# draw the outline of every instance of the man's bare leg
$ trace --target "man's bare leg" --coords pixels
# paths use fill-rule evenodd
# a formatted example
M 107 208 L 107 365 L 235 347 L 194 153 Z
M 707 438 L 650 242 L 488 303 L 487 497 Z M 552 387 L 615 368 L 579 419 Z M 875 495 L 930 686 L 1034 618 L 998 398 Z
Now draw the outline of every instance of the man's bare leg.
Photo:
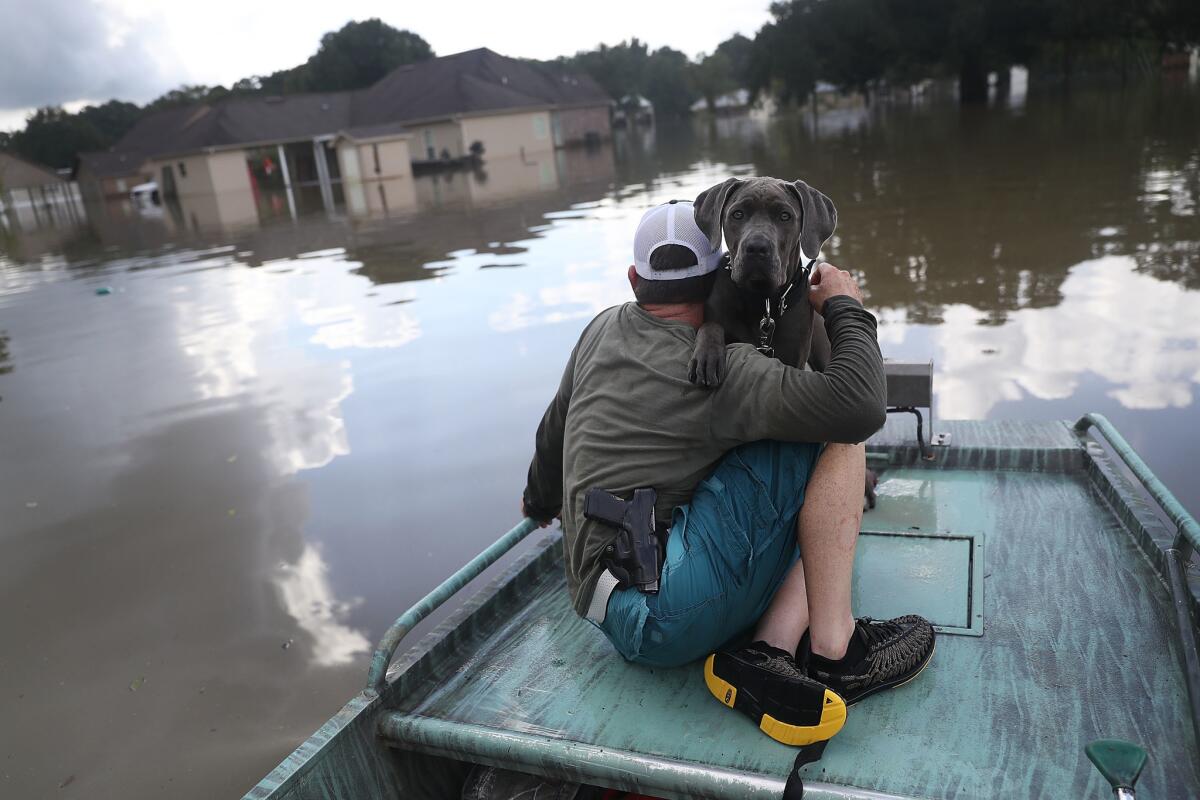
M 804 571 L 802 562 L 797 562 L 789 571 L 759 622 L 754 639 L 786 651 L 794 655 L 803 633 L 809 628 L 809 613 Z
M 798 521 L 798 535 L 803 558 L 789 572 L 758 625 L 755 638 L 794 654 L 804 631 L 809 628 L 813 652 L 830 659 L 838 659 L 843 656 L 854 628 L 850 599 L 854 553 L 862 516 L 862 489 L 865 478 L 865 447 L 860 445 L 829 444 L 822 452 L 807 486 Z
M 811 646 L 814 653 L 829 659 L 840 659 L 844 654 L 855 624 L 851 608 L 851 584 L 855 549 L 862 518 L 862 497 L 865 478 L 865 445 L 830 444 L 825 448 L 807 488 L 798 523 L 809 609 Z

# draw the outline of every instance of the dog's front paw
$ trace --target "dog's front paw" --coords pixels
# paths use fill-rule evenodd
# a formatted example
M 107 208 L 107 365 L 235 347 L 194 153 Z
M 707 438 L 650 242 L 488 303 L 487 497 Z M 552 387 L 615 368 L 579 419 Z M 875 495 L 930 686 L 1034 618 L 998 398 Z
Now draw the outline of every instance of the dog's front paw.
M 690 381 L 695 385 L 711 388 L 719 386 L 723 378 L 725 370 L 725 349 L 699 344 L 694 352 L 690 362 L 688 376 Z

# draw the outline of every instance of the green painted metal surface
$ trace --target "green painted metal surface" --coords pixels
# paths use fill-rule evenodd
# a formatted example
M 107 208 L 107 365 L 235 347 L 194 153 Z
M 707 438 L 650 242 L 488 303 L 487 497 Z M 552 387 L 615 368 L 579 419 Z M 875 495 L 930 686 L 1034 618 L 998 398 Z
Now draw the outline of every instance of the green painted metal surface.
M 987 548 L 978 589 L 987 625 L 982 636 L 941 636 L 932 665 L 915 682 L 858 704 L 822 759 L 804 770 L 814 797 L 1108 797 L 1110 789 L 1084 756 L 1084 744 L 1103 737 L 1139 741 L 1154 753 L 1137 787 L 1142 798 L 1200 797 L 1200 769 L 1169 594 L 1158 569 L 1158 537 L 1133 492 L 1066 424 L 941 423 L 955 442 L 931 464 L 921 462 L 891 422 L 876 447 L 890 465 L 881 477 L 879 506 L 865 518 L 871 533 L 908 537 L 902 555 L 918 567 L 918 537 L 982 533 Z M 671 797 L 766 797 L 780 787 L 795 754 L 710 698 L 698 665 L 662 671 L 628 664 L 617 656 L 599 631 L 571 611 L 563 582 L 560 547 L 552 543 L 529 556 L 400 659 L 379 698 L 363 695 L 345 708 L 341 731 L 324 728 L 247 797 L 448 798 L 421 770 L 453 776 L 456 760 L 499 764 Z M 936 545 L 937 579 L 927 580 L 925 591 L 961 592 L 963 554 L 952 541 Z M 857 585 L 860 602 L 903 610 L 902 580 Z M 888 559 L 866 537 L 863 552 L 881 568 Z M 364 777 L 359 787 L 329 776 L 354 770 Z M 1020 433 L 1024 442 L 998 441 Z
M 939 532 L 910 532 L 863 531 L 858 538 L 852 586 L 853 606 L 857 615 L 885 619 L 908 613 L 919 614 L 932 622 L 939 633 L 981 636 L 984 628 L 982 591 L 984 578 L 983 533 L 970 534 Z

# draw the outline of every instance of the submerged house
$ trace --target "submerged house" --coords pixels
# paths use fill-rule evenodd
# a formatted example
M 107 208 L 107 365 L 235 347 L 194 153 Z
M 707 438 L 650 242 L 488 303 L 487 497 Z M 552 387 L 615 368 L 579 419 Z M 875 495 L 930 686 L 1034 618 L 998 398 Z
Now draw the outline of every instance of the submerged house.
M 546 66 L 505 57 L 484 48 L 399 67 L 370 88 L 355 94 L 355 119 L 364 123 L 402 121 L 415 136 L 413 159 L 419 162 L 466 156 L 477 141 L 489 157 L 507 157 L 608 139 L 611 135 L 609 107 L 612 100 L 591 77 L 558 71 Z
M 350 93 L 334 93 L 234 98 L 214 104 L 198 104 L 164 110 L 141 119 L 109 153 L 81 154 L 76 176 L 88 196 L 111 196 L 133 185 L 132 176 L 118 182 L 104 170 L 115 163 L 136 164 L 136 178 L 157 181 L 162 198 L 188 200 L 205 223 L 234 224 L 255 220 L 266 195 L 277 193 L 293 215 L 300 195 L 311 194 L 327 207 L 341 201 L 343 173 L 359 181 L 411 178 L 406 135 L 399 125 L 375 126 L 368 135 L 351 127 Z
M 609 97 L 593 80 L 502 56 L 484 48 L 399 67 L 367 90 L 279 96 L 248 96 L 166 110 L 144 117 L 107 153 L 81 154 L 77 174 L 88 195 L 111 196 L 149 176 L 157 181 L 164 199 L 223 197 L 215 222 L 226 224 L 257 214 L 270 194 L 294 216 L 298 204 L 318 197 L 326 209 L 345 202 L 354 211 L 415 205 L 411 165 L 461 158 L 474 151 L 489 159 L 526 158 L 538 152 L 609 137 Z M 130 169 L 118 176 L 118 165 Z
M 0 151 L 0 213 L 9 212 L 20 223 L 32 222 L 38 224 L 57 221 L 62 218 L 73 219 L 78 213 L 76 187 L 50 169 L 24 160 L 10 153 Z

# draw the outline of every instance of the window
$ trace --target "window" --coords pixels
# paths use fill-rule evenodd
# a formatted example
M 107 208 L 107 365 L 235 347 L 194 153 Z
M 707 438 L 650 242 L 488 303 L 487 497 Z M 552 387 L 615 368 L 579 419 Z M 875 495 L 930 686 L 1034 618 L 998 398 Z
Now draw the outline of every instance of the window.
M 374 171 L 377 175 L 381 173 L 381 168 L 378 144 L 372 144 L 374 164 Z
M 187 170 L 185 162 L 178 162 L 178 169 L 181 177 L 186 179 L 187 175 Z
M 127 190 L 127 185 L 125 179 L 116 179 L 116 191 L 123 193 Z
M 436 149 L 435 151 L 433 132 L 429 129 L 424 129 L 424 140 L 428 159 L 432 161 L 436 159 Z
M 546 139 L 547 133 L 546 114 L 540 113 L 533 116 L 533 131 L 535 139 Z

